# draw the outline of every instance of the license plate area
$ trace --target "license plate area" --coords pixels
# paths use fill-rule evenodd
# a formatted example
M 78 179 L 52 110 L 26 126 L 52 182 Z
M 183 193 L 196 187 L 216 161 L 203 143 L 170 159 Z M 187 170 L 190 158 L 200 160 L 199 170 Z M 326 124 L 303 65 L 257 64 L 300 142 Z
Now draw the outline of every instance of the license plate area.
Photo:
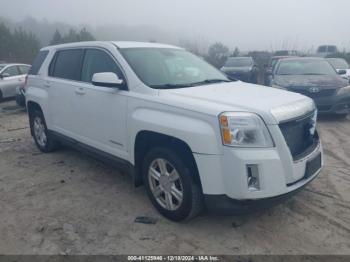
M 306 163 L 306 167 L 305 172 L 304 179 L 306 179 L 313 175 L 321 168 L 322 162 L 322 157 L 320 152 L 316 157 L 311 160 L 310 160 Z

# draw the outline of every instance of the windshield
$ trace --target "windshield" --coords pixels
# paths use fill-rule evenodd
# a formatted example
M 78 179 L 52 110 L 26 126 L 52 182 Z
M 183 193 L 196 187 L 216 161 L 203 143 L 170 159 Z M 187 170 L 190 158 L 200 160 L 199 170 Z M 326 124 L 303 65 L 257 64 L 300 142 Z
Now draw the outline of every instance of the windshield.
M 177 88 L 219 82 L 224 82 L 229 81 L 225 75 L 202 59 L 186 51 L 180 49 L 164 48 L 126 48 L 120 50 L 122 54 L 139 78 L 147 85 L 153 88 L 163 89 L 168 88 Z
M 332 59 L 328 59 L 328 60 L 332 65 L 335 69 L 349 69 L 349 65 L 348 64 L 344 59 L 338 58 L 330 58 Z
M 252 65 L 252 60 L 249 58 L 228 58 L 227 62 L 225 63 L 225 67 L 248 67 Z
M 7 65 L 4 65 L 0 64 L 0 71 Z
M 305 59 L 301 60 L 281 60 L 281 61 L 278 66 L 277 75 L 335 75 L 337 74 L 335 70 L 330 64 L 330 63 L 325 60 L 316 60 L 314 59 L 310 60 Z

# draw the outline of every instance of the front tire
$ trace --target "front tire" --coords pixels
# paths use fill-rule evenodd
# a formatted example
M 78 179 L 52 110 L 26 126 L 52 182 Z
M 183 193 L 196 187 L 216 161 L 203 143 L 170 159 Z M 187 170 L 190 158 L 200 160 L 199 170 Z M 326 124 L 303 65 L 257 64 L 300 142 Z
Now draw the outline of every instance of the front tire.
M 142 170 L 144 183 L 148 195 L 152 203 L 155 207 L 162 215 L 171 220 L 176 221 L 188 220 L 199 214 L 202 209 L 203 203 L 202 193 L 199 186 L 194 179 L 193 173 L 186 163 L 174 152 L 166 148 L 159 147 L 151 149 L 147 154 L 143 162 Z
M 36 110 L 31 113 L 30 118 L 30 126 L 33 137 L 36 144 L 40 151 L 47 153 L 52 152 L 57 149 L 58 145 L 58 142 L 53 139 L 49 133 L 46 124 L 45 119 L 41 111 Z

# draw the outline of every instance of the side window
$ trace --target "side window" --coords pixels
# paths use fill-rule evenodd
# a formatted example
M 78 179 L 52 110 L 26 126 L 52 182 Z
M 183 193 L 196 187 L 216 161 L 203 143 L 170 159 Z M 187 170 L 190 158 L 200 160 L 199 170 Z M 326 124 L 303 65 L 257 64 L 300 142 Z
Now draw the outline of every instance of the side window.
M 12 66 L 8 68 L 6 69 L 5 69 L 3 73 L 8 74 L 10 75 L 8 76 L 16 76 L 21 74 L 19 72 L 17 66 Z
M 49 52 L 50 51 L 40 51 L 34 60 L 30 69 L 28 73 L 28 74 L 33 75 L 37 75 L 41 67 Z
M 111 72 L 115 73 L 121 78 L 122 76 L 121 71 L 114 60 L 112 59 L 110 55 L 103 51 L 95 49 L 87 49 L 86 51 L 82 69 L 82 74 L 81 78 L 83 82 L 91 82 L 92 78 L 95 73 L 107 72 Z
M 28 66 L 21 65 L 17 67 L 19 67 L 20 74 L 24 75 L 28 74 L 28 73 L 30 69 L 30 67 Z
M 69 50 L 65 50 L 59 51 L 57 52 L 53 61 L 54 64 L 51 65 L 49 75 L 55 77 L 71 80 L 80 80 L 82 60 L 83 58 L 83 50 L 81 49 L 71 49 Z

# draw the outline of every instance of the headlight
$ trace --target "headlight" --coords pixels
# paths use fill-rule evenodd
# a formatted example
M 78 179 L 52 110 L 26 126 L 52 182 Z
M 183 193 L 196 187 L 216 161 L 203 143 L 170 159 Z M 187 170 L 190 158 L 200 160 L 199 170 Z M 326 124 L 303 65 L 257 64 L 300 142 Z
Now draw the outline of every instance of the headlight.
M 347 93 L 349 93 L 350 91 L 350 85 L 339 89 L 337 94 L 340 95 Z
M 265 124 L 261 118 L 257 115 L 252 113 L 240 112 L 230 112 L 228 113 L 222 113 L 219 117 L 220 124 L 223 144 L 227 146 L 238 147 L 273 147 L 274 145 L 270 134 Z

